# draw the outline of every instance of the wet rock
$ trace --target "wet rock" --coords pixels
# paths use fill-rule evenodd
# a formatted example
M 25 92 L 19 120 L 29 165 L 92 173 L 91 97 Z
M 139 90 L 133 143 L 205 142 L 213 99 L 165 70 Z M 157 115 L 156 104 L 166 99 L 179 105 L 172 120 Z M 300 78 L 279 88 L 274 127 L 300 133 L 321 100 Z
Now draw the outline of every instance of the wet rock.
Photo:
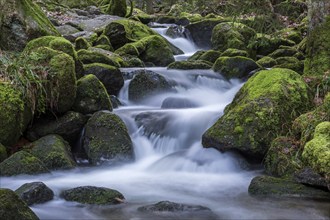
M 162 201 L 155 204 L 144 206 L 138 208 L 138 211 L 147 212 L 187 212 L 206 211 L 210 211 L 210 209 L 206 207 L 198 205 L 191 205 L 178 203 L 167 201 Z
M 85 114 L 90 114 L 102 110 L 107 110 L 112 111 L 112 107 L 111 103 L 110 98 L 103 84 L 95 75 L 90 74 L 85 76 L 78 80 L 77 85 L 77 95 L 73 106 L 73 110 Z
M 302 184 L 296 183 L 291 180 L 284 179 L 267 176 L 258 176 L 253 178 L 249 186 L 248 190 L 250 195 L 258 197 L 268 197 L 291 198 L 315 199 L 330 201 L 330 193 L 322 190 L 311 187 L 306 186 Z
M 127 129 L 123 121 L 116 115 L 110 112 L 106 111 L 101 111 L 95 113 L 88 121 L 85 127 L 85 133 L 83 139 L 83 147 L 88 157 L 89 162 L 94 165 L 96 165 L 103 162 L 114 163 L 130 160 L 133 158 L 133 147 L 132 142 Z
M 47 135 L 52 134 L 56 134 L 61 136 L 65 140 L 69 142 L 72 147 L 76 141 L 77 141 L 83 127 L 87 121 L 87 117 L 82 114 L 77 112 L 70 111 L 61 116 L 57 118 L 43 117 L 38 119 L 33 123 L 32 127 L 28 129 L 26 136 L 31 141 L 35 141 L 40 138 Z
M 202 61 L 198 60 L 196 61 L 176 61 L 168 65 L 168 69 L 180 69 L 184 70 L 195 69 L 210 69 L 212 68 L 212 64 L 207 62 L 208 61 Z
M 235 57 L 237 56 L 248 57 L 248 53 L 244 50 L 242 50 L 231 48 L 226 49 L 223 53 L 222 52 L 220 56 Z
M 165 34 L 166 35 L 172 38 L 185 38 L 184 29 L 182 26 L 170 26 L 167 30 Z
M 144 112 L 137 115 L 136 114 L 135 120 L 138 126 L 139 127 L 143 127 L 144 131 L 144 134 L 148 136 L 152 134 L 161 135 L 161 136 L 169 133 L 167 132 L 170 132 L 166 130 L 167 124 L 172 119 L 171 115 L 161 112 Z
M 193 108 L 198 106 L 197 104 L 190 100 L 185 98 L 171 97 L 167 97 L 163 102 L 161 106 L 161 108 L 166 109 L 170 109 L 175 108 L 173 109 L 188 108 Z
M 34 212 L 30 209 L 26 203 L 17 196 L 15 192 L 9 189 L 2 188 L 1 190 L 0 188 L 0 215 L 2 219 L 19 220 L 23 220 L 21 219 L 28 220 L 37 220 L 39 219 Z
M 3 146 L 0 142 L 0 163 L 5 160 L 8 156 L 7 155 L 7 151 L 5 146 Z
M 108 188 L 103 187 L 87 186 L 82 186 L 80 187 L 74 188 L 63 191 L 60 195 L 63 198 L 68 201 L 72 201 L 77 202 L 84 204 L 103 205 L 111 205 L 123 203 L 125 198 L 124 197 L 121 193 L 115 190 Z
M 61 137 L 57 135 L 47 135 L 32 143 L 31 143 L 30 147 L 32 147 L 30 153 L 42 161 L 49 170 L 70 169 L 75 168 L 76 164 L 71 153 L 71 148 L 67 142 Z
M 25 151 L 20 151 L 15 153 L 1 163 L 0 164 L 0 175 L 3 176 L 11 176 L 23 174 L 30 174 L 30 175 L 50 172 L 47 168 L 43 163 L 43 162 L 36 157 L 29 153 Z
M 98 48 L 89 48 L 88 50 L 82 49 L 77 52 L 78 58 L 83 64 L 87 64 L 98 63 L 109 65 L 116 67 L 121 67 L 121 64 L 120 63 L 124 61 L 116 54 L 114 54 L 109 51 L 103 51 L 102 49 Z
M 164 77 L 159 74 L 156 73 L 149 70 L 136 70 L 138 71 L 134 71 L 134 76 L 129 86 L 129 99 L 133 101 L 138 101 L 142 99 L 146 98 L 156 93 L 171 89 L 171 86 L 169 82 Z
M 308 185 L 319 188 L 326 189 L 328 188 L 328 184 L 325 178 L 326 177 L 323 177 L 312 169 L 309 167 L 297 172 L 294 176 L 296 181 L 303 184 Z
M 116 96 L 112 95 L 111 94 L 110 98 L 113 108 L 119 108 L 117 107 L 122 106 L 122 104 L 118 98 Z
M 54 195 L 53 191 L 49 188 L 42 182 L 33 182 L 29 183 L 26 183 L 21 186 L 17 189 L 15 191 L 16 194 L 25 202 L 30 206 L 30 205 L 43 203 L 49 201 L 53 199 Z
M 94 75 L 102 82 L 106 89 L 109 95 L 117 95 L 124 84 L 124 79 L 120 70 L 117 68 L 109 65 L 97 63 L 92 63 L 94 64 L 89 64 L 84 66 L 85 71 L 84 72 L 85 75 L 92 74 Z
M 276 65 L 277 65 L 277 61 L 274 59 L 270 57 L 266 56 L 263 57 L 256 62 L 259 65 L 265 68 L 270 68 Z

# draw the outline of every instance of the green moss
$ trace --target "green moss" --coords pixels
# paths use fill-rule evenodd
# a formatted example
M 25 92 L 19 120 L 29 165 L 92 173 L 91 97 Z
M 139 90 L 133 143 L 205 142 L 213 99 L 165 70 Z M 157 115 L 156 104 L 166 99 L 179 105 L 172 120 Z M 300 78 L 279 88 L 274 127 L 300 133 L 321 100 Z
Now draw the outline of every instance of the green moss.
M 10 176 L 22 174 L 30 174 L 30 175 L 49 172 L 43 162 L 36 157 L 29 153 L 25 151 L 20 151 L 16 153 L 15 153 L 5 160 L 0 164 L 0 172 L 2 176 Z
M 240 90 L 231 104 L 226 107 L 224 114 L 203 136 L 203 147 L 214 147 L 220 150 L 237 150 L 250 157 L 258 160 L 262 159 L 270 146 L 271 141 L 276 137 L 287 132 L 291 125 L 291 121 L 310 106 L 310 100 L 308 88 L 301 76 L 291 70 L 285 69 L 274 69 L 261 71 L 252 76 L 244 86 Z M 242 126 L 244 133 L 235 133 L 234 131 L 237 126 Z
M 305 145 L 304 148 L 302 156 L 305 161 L 309 165 L 315 170 L 320 173 L 326 176 L 330 176 L 330 122 L 323 122 L 319 124 L 318 124 L 315 129 L 314 138 Z
M 73 110 L 85 114 L 93 113 L 100 110 L 108 110 L 112 111 L 112 107 L 109 95 L 108 95 L 107 91 L 102 83 L 95 75 L 89 74 L 79 79 L 77 84 L 78 86 L 77 92 L 77 96 L 73 106 Z
M 1 123 L 0 130 L 0 142 L 6 145 L 12 145 L 17 141 L 21 134 L 23 128 L 24 112 L 24 102 L 22 98 L 22 94 L 10 84 L 5 82 L 0 82 L 0 119 Z
M 107 13 L 111 15 L 115 15 L 121 17 L 125 17 L 125 16 L 127 12 L 127 6 L 126 1 L 120 0 L 110 0 L 108 8 L 106 12 Z
M 266 56 L 263 57 L 257 61 L 257 64 L 265 68 L 270 68 L 276 65 L 277 65 L 277 61 L 274 59 L 270 57 Z
M 181 69 L 185 70 L 194 69 L 211 69 L 212 66 L 205 61 L 178 61 L 171 63 L 168 67 L 168 69 Z
M 97 38 L 97 39 L 94 43 L 93 42 L 94 46 L 98 46 L 100 45 L 104 46 L 105 45 L 109 46 L 108 50 L 110 51 L 114 51 L 113 47 L 112 46 L 108 37 L 103 34 L 101 36 Z
M 192 23 L 197 22 L 202 20 L 204 18 L 199 14 L 193 14 L 185 12 L 181 12 L 179 17 L 182 18 L 186 18 Z
M 244 50 L 232 49 L 234 48 L 230 48 L 226 49 L 222 54 L 221 52 L 221 56 L 235 57 L 236 56 L 248 57 L 248 53 Z
M 75 48 L 76 50 L 85 49 L 89 49 L 87 48 L 91 47 L 91 45 L 86 39 L 82 37 L 78 37 L 75 41 Z
M 20 220 L 24 219 L 25 220 L 40 220 L 37 216 L 28 206 L 23 200 L 21 200 L 15 192 L 9 189 L 1 188 L 0 191 L 0 215 L 3 219 Z
M 3 146 L 0 142 L 0 163 L 6 159 L 7 157 L 7 151 L 5 146 Z
M 207 50 L 209 51 L 205 51 L 205 53 L 201 53 L 199 57 L 198 58 L 196 57 L 197 60 L 205 61 L 209 62 L 213 64 L 217 59 L 218 58 L 219 58 L 221 53 L 219 51 L 211 50 Z M 189 58 L 189 60 L 193 60 L 195 58 Z
M 297 59 L 298 58 L 292 57 L 280 57 L 276 59 L 277 65 L 274 66 L 274 68 L 285 68 L 293 70 L 300 74 L 304 73 L 303 72 L 304 66 L 304 62 Z

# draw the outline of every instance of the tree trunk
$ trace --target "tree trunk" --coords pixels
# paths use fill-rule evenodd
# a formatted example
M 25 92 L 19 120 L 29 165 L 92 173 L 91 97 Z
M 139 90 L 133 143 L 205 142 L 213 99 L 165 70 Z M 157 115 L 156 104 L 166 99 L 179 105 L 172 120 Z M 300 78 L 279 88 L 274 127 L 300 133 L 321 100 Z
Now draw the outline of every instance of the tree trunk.
M 153 14 L 154 13 L 153 4 L 153 0 L 145 0 L 146 4 L 146 12 L 149 14 Z

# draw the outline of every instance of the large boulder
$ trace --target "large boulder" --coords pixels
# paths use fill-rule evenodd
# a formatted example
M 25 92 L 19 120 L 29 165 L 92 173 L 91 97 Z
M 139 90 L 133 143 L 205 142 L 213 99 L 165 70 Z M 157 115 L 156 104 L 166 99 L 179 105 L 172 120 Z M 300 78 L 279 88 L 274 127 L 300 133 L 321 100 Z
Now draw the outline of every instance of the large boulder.
M 63 198 L 68 201 L 72 201 L 77 202 L 84 204 L 103 205 L 111 205 L 123 203 L 125 199 L 123 195 L 119 192 L 116 190 L 108 188 L 103 187 L 87 186 L 80 186 L 82 187 L 78 187 L 62 191 L 60 195 Z
M 94 75 L 102 82 L 106 89 L 109 95 L 118 95 L 119 91 L 120 91 L 124 84 L 124 79 L 120 70 L 117 68 L 109 65 L 97 63 L 92 63 L 94 64 L 88 64 L 84 66 L 85 71 L 84 72 L 85 75 L 92 74 Z
M 146 37 L 136 42 L 127 44 L 120 48 L 115 51 L 115 53 L 119 53 L 118 54 L 123 56 L 128 55 L 135 56 L 139 58 L 146 63 L 148 62 L 153 64 L 157 66 L 166 66 L 171 63 L 175 61 L 172 50 L 171 49 L 168 45 L 165 39 L 160 36 L 154 35 L 156 36 L 152 36 Z
M 329 192 L 324 191 L 320 189 L 314 189 L 316 188 L 306 186 L 287 179 L 277 178 L 269 176 L 258 176 L 253 178 L 249 186 L 248 191 L 250 195 L 257 197 L 263 197 L 270 198 L 268 197 L 285 198 L 294 198 L 315 199 L 330 201 Z
M 71 148 L 67 142 L 61 137 L 57 135 L 47 135 L 32 143 L 29 147 L 31 147 L 30 153 L 42 161 L 49 170 L 68 169 L 75 168 L 76 164 L 71 153 Z
M 25 151 L 20 151 L 15 153 L 1 163 L 0 164 L 0 175 L 3 176 L 10 176 L 24 174 L 30 174 L 30 175 L 50 172 L 47 168 L 43 163 L 43 162 L 36 157 L 29 153 Z
M 133 145 L 129 135 L 126 127 L 124 123 L 117 115 L 107 111 L 101 111 L 95 113 L 88 121 L 85 127 L 85 132 L 83 138 L 83 147 L 88 157 L 89 162 L 94 165 L 98 164 L 104 161 L 113 162 L 119 162 L 129 160 L 133 158 Z
M 212 48 L 217 50 L 224 51 L 229 48 L 241 49 L 243 50 L 247 49 L 249 42 L 252 38 L 256 36 L 256 32 L 251 28 L 245 25 L 240 23 L 230 22 L 225 22 L 219 24 L 215 26 L 212 32 L 212 39 L 211 37 L 212 44 Z
M 301 76 L 292 70 L 275 68 L 271 70 L 264 70 L 257 73 L 249 79 L 236 95 L 232 103 L 225 108 L 223 116 L 210 128 L 203 134 L 202 142 L 204 147 L 213 147 L 223 151 L 238 151 L 252 159 L 259 161 L 263 159 L 265 154 L 270 146 L 271 141 L 276 137 L 287 132 L 291 124 L 290 122 L 309 107 L 310 100 L 308 88 Z
M 112 111 L 112 107 L 111 103 L 110 98 L 103 84 L 95 75 L 90 74 L 85 76 L 78 80 L 77 85 L 77 94 L 76 99 L 73 106 L 73 110 L 84 114 L 88 114 L 96 112 L 102 110 L 107 110 Z
M 196 60 L 198 61 L 176 61 L 168 65 L 168 69 L 180 69 L 184 70 L 197 69 L 211 69 L 211 63 L 204 61 Z
M 0 188 L 0 215 L 2 219 L 20 220 L 24 219 L 25 220 L 39 220 L 39 219 L 36 215 L 28 206 L 25 202 L 18 197 L 15 192 L 9 189 L 2 188 L 1 190 Z
M 259 68 L 261 67 L 254 61 L 252 59 L 240 56 L 235 56 L 237 57 L 219 57 L 215 62 L 212 68 L 215 72 L 219 72 L 220 73 L 227 78 L 244 78 L 248 76 L 250 72 Z
M 120 56 L 109 51 L 104 50 L 100 48 L 93 48 L 93 47 L 86 50 L 87 49 L 82 49 L 77 52 L 78 58 L 83 64 L 87 64 L 100 63 L 110 65 L 118 68 L 122 66 L 123 62 L 124 62 Z
M 26 183 L 21 186 L 17 189 L 15 191 L 16 194 L 25 202 L 30 206 L 30 205 L 43 203 L 52 200 L 54 196 L 54 192 L 42 182 L 33 182 L 29 183 Z
M 23 50 L 28 41 L 41 36 L 50 35 L 60 35 L 42 11 L 39 6 L 35 4 L 32 0 L 1 0 L 0 3 L 1 12 L 0 19 L 0 49 L 7 50 L 15 50 L 19 51 Z
M 29 128 L 26 133 L 27 138 L 31 141 L 35 141 L 44 136 L 51 134 L 56 134 L 61 136 L 73 146 L 78 139 L 82 129 L 87 121 L 87 117 L 82 114 L 77 112 L 69 111 L 62 116 L 55 118 L 46 116 L 36 119 L 33 123 L 32 127 Z
M 9 83 L 0 81 L 0 119 L 1 123 L 0 130 L 0 142 L 6 146 L 14 144 L 20 136 L 23 129 L 24 111 L 24 100 L 22 99 L 22 95 L 20 91 L 19 91 Z
M 138 70 L 133 73 L 135 74 L 129 85 L 129 92 L 128 90 L 129 99 L 133 101 L 137 101 L 148 97 L 155 93 L 160 92 L 171 89 L 171 85 L 167 81 L 162 75 L 156 73 L 149 70 Z

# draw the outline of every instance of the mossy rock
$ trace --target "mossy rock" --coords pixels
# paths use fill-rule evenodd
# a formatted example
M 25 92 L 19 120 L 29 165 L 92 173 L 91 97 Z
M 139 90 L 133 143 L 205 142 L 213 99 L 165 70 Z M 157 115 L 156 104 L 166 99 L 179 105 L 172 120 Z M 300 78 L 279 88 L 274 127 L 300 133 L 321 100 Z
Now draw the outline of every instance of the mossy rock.
M 175 62 L 174 62 L 169 65 L 168 64 L 168 69 L 180 69 L 184 70 L 197 69 L 211 69 L 212 67 L 212 65 L 207 63 L 206 61 L 177 61 Z
M 82 37 L 78 37 L 75 41 L 75 48 L 77 51 L 81 49 L 86 49 L 86 50 L 92 46 L 86 39 Z
M 268 197 L 283 198 L 291 198 L 312 199 L 316 199 L 329 201 L 329 192 L 318 189 L 311 187 L 306 186 L 287 179 L 277 178 L 269 176 L 258 176 L 253 178 L 249 186 L 248 191 L 250 195 L 257 197 L 263 197 L 270 198 Z
M 302 167 L 301 155 L 300 146 L 298 142 L 291 138 L 283 137 L 278 137 L 272 141 L 271 146 L 266 154 L 264 162 L 265 170 L 269 175 L 276 176 L 280 177 L 293 175 L 297 171 Z
M 15 153 L 1 163 L 0 164 L 0 175 L 3 176 L 11 176 L 23 174 L 36 175 L 34 174 L 46 173 L 50 171 L 47 168 L 43 163 L 43 162 L 36 157 L 29 153 L 25 151 L 20 151 Z
M 77 166 L 71 153 L 71 148 L 67 142 L 63 138 L 58 135 L 47 135 L 32 143 L 29 147 L 31 148 L 30 153 L 42 161 L 49 170 L 67 169 L 71 169 Z
M 212 32 L 212 48 L 217 50 L 224 51 L 229 48 L 239 49 L 243 50 L 247 49 L 250 40 L 256 36 L 256 32 L 251 28 L 250 28 L 245 25 L 240 23 L 228 22 L 224 22 L 215 26 Z
M 207 52 L 206 50 L 200 50 L 196 52 L 186 60 L 190 61 L 194 61 L 199 60 L 201 56 Z
M 108 46 L 108 50 L 110 51 L 114 51 L 114 50 L 108 37 L 103 34 L 101 36 L 97 38 L 97 40 L 92 44 L 96 47 L 101 45 L 104 46 Z
M 174 24 L 176 22 L 176 18 L 174 16 L 170 15 L 163 15 L 165 16 L 161 16 L 157 18 L 156 23 L 163 24 Z
M 120 63 L 118 62 L 122 62 L 121 58 L 110 52 L 108 54 L 102 53 L 100 49 L 98 48 L 100 50 L 88 50 L 82 49 L 77 52 L 78 55 L 78 59 L 84 64 L 100 63 L 109 65 L 117 67 L 121 67 Z
M 186 18 L 192 23 L 197 22 L 203 20 L 203 18 L 201 14 L 196 13 L 192 13 L 182 12 L 179 17 L 182 18 Z
M 88 157 L 90 164 L 95 165 L 105 162 L 114 163 L 130 160 L 133 158 L 133 145 L 127 129 L 123 121 L 116 115 L 110 112 L 105 111 L 101 111 L 93 114 L 93 115 L 88 121 L 85 127 L 85 133 L 83 139 L 83 147 Z
M 31 141 L 35 141 L 44 136 L 52 134 L 56 134 L 61 136 L 73 146 L 77 141 L 85 124 L 87 121 L 87 117 L 80 113 L 71 111 L 69 111 L 63 115 L 56 118 L 54 117 L 46 116 L 35 119 L 31 127 L 27 130 L 26 135 L 27 139 Z
M 281 46 L 289 46 L 291 47 L 295 45 L 295 42 L 292 41 L 284 38 L 276 37 L 270 35 L 258 34 L 257 34 L 256 38 L 252 41 L 249 43 L 248 47 L 252 49 L 251 50 L 255 51 L 256 54 L 266 56 L 271 53 L 278 49 Z
M 258 161 L 262 160 L 270 146 L 272 140 L 276 137 L 287 132 L 291 125 L 291 121 L 310 107 L 310 101 L 309 90 L 302 77 L 294 71 L 287 69 L 274 68 L 274 69 L 261 71 L 252 76 L 236 95 L 232 103 L 225 108 L 224 115 L 210 128 L 203 134 L 202 142 L 204 147 L 213 147 L 222 151 L 238 151 L 250 158 Z
M 285 68 L 293 70 L 300 74 L 303 74 L 304 66 L 304 62 L 297 59 L 298 58 L 292 57 L 280 57 L 276 59 L 277 65 L 274 66 L 274 68 Z
M 8 157 L 6 147 L 0 143 L 0 163 L 6 159 Z
M 268 56 L 265 56 L 263 57 L 256 62 L 259 65 L 264 68 L 270 68 L 276 65 L 277 65 L 277 61 L 274 59 Z
M 306 47 L 307 49 L 306 54 L 307 52 L 305 63 L 304 74 L 309 75 L 324 75 L 324 73 L 330 70 L 330 41 L 329 37 L 330 31 L 330 16 L 327 16 L 325 22 L 318 26 L 313 29 L 307 38 Z
M 299 52 L 294 48 L 290 47 L 286 48 L 280 48 L 276 50 L 267 56 L 274 58 L 275 59 L 281 57 L 290 57 L 294 56 L 294 55 Z
M 115 51 L 115 53 L 117 53 L 122 56 L 126 55 L 130 55 L 135 56 L 141 59 L 143 62 L 148 63 L 148 62 L 152 63 L 157 66 L 166 66 L 171 63 L 175 61 L 172 50 L 171 49 L 163 38 L 159 36 L 149 36 L 151 37 L 146 37 L 136 42 L 127 44 L 124 46 Z
M 208 208 L 203 206 L 197 205 L 182 204 L 168 201 L 162 201 L 155 204 L 148 205 L 144 206 L 138 208 L 138 211 L 145 212 L 191 212 L 208 211 L 212 211 Z
M 104 64 L 98 63 L 94 63 L 90 64 L 84 65 L 84 73 L 85 75 L 92 74 L 96 76 L 103 84 L 107 91 L 109 95 L 118 95 L 119 91 L 120 91 L 124 84 L 124 79 L 122 74 L 120 70 L 116 67 Z
M 205 53 L 202 53 L 197 59 L 197 60 L 206 61 L 211 63 L 214 64 L 214 63 L 221 55 L 222 54 L 218 51 L 212 50 L 207 50 L 209 51 L 205 51 Z
M 282 1 L 278 4 L 274 5 L 274 12 L 280 14 L 284 16 L 288 16 L 289 18 L 294 20 L 298 18 L 302 14 L 307 11 L 307 3 L 303 2 L 305 1 L 286 0 L 284 1 Z
M 109 95 L 106 90 L 102 82 L 94 75 L 90 74 L 85 76 L 78 80 L 77 96 L 73 106 L 73 110 L 84 114 L 88 114 L 96 112 L 102 110 L 107 110 L 112 111 L 112 107 Z
M 223 53 L 222 52 L 220 56 L 234 57 L 237 56 L 248 57 L 248 53 L 244 50 L 242 50 L 231 48 L 226 49 Z
M 156 93 L 164 91 L 169 90 L 171 89 L 171 85 L 167 81 L 162 75 L 156 73 L 149 70 L 138 70 L 134 72 L 134 76 L 129 85 L 128 93 L 129 99 L 129 100 L 134 101 L 138 101 L 146 98 Z
M 33 1 L 29 0 L 20 1 L 16 0 L 7 0 L 5 1 L 0 1 L 0 6 L 2 12 L 0 16 L 0 49 L 7 50 L 15 50 L 22 51 L 27 43 L 31 40 L 41 36 L 50 35 L 60 36 L 58 32 L 38 5 L 36 5 Z
M 131 20 L 125 19 L 121 20 L 117 20 L 112 22 L 108 25 L 106 26 L 104 31 L 104 35 L 108 37 L 114 49 L 117 49 L 125 45 L 125 44 L 134 42 L 140 40 L 145 37 L 147 37 L 151 35 L 156 35 L 158 34 L 147 26 L 139 22 Z
M 292 41 L 296 43 L 297 44 L 298 44 L 303 40 L 303 36 L 301 32 L 302 32 L 302 31 L 298 29 L 300 28 L 286 28 L 281 30 L 277 33 L 279 34 L 284 38 Z
M 312 139 L 316 126 L 320 123 L 324 121 L 330 121 L 330 93 L 328 93 L 324 99 L 323 104 L 318 107 L 312 111 L 306 113 L 301 115 L 297 118 L 294 121 L 292 127 L 292 131 L 295 136 L 299 139 L 302 145 L 304 145 L 309 141 Z
M 219 72 L 220 73 L 227 78 L 244 78 L 248 76 L 250 72 L 259 68 L 261 68 L 256 62 L 249 58 L 238 56 L 236 57 L 219 57 L 214 64 L 212 68 L 215 72 Z
M 316 126 L 314 136 L 312 140 L 306 143 L 303 150 L 302 157 L 306 163 L 312 167 L 315 170 L 325 176 L 329 178 L 330 176 L 330 123 L 328 120 L 327 122 L 323 122 L 319 124 Z
M 6 146 L 14 144 L 22 134 L 24 117 L 24 101 L 22 98 L 22 94 L 12 85 L 6 82 L 0 82 L 0 119 L 1 123 L 0 130 L 0 142 Z
M 77 202 L 84 204 L 101 205 L 111 205 L 123 203 L 125 199 L 123 195 L 119 192 L 116 190 L 108 188 L 103 187 L 87 186 L 80 186 L 82 187 L 78 187 L 62 191 L 60 195 L 63 198 L 68 201 L 72 201 Z
M 27 205 L 39 204 L 44 203 L 53 199 L 54 196 L 54 192 L 42 182 L 32 182 L 30 183 L 26 183 L 21 186 L 17 189 L 16 188 L 15 192 L 23 201 L 27 203 Z
M 5 219 L 16 220 L 23 220 L 21 219 L 28 220 L 39 220 L 39 219 L 35 213 L 31 210 L 25 202 L 18 197 L 15 192 L 9 189 L 1 188 L 0 189 L 0 214 L 1 218 Z
M 125 17 L 127 12 L 127 6 L 126 1 L 118 0 L 110 0 L 109 3 L 108 7 L 106 11 L 107 14 L 114 15 L 121 17 Z

